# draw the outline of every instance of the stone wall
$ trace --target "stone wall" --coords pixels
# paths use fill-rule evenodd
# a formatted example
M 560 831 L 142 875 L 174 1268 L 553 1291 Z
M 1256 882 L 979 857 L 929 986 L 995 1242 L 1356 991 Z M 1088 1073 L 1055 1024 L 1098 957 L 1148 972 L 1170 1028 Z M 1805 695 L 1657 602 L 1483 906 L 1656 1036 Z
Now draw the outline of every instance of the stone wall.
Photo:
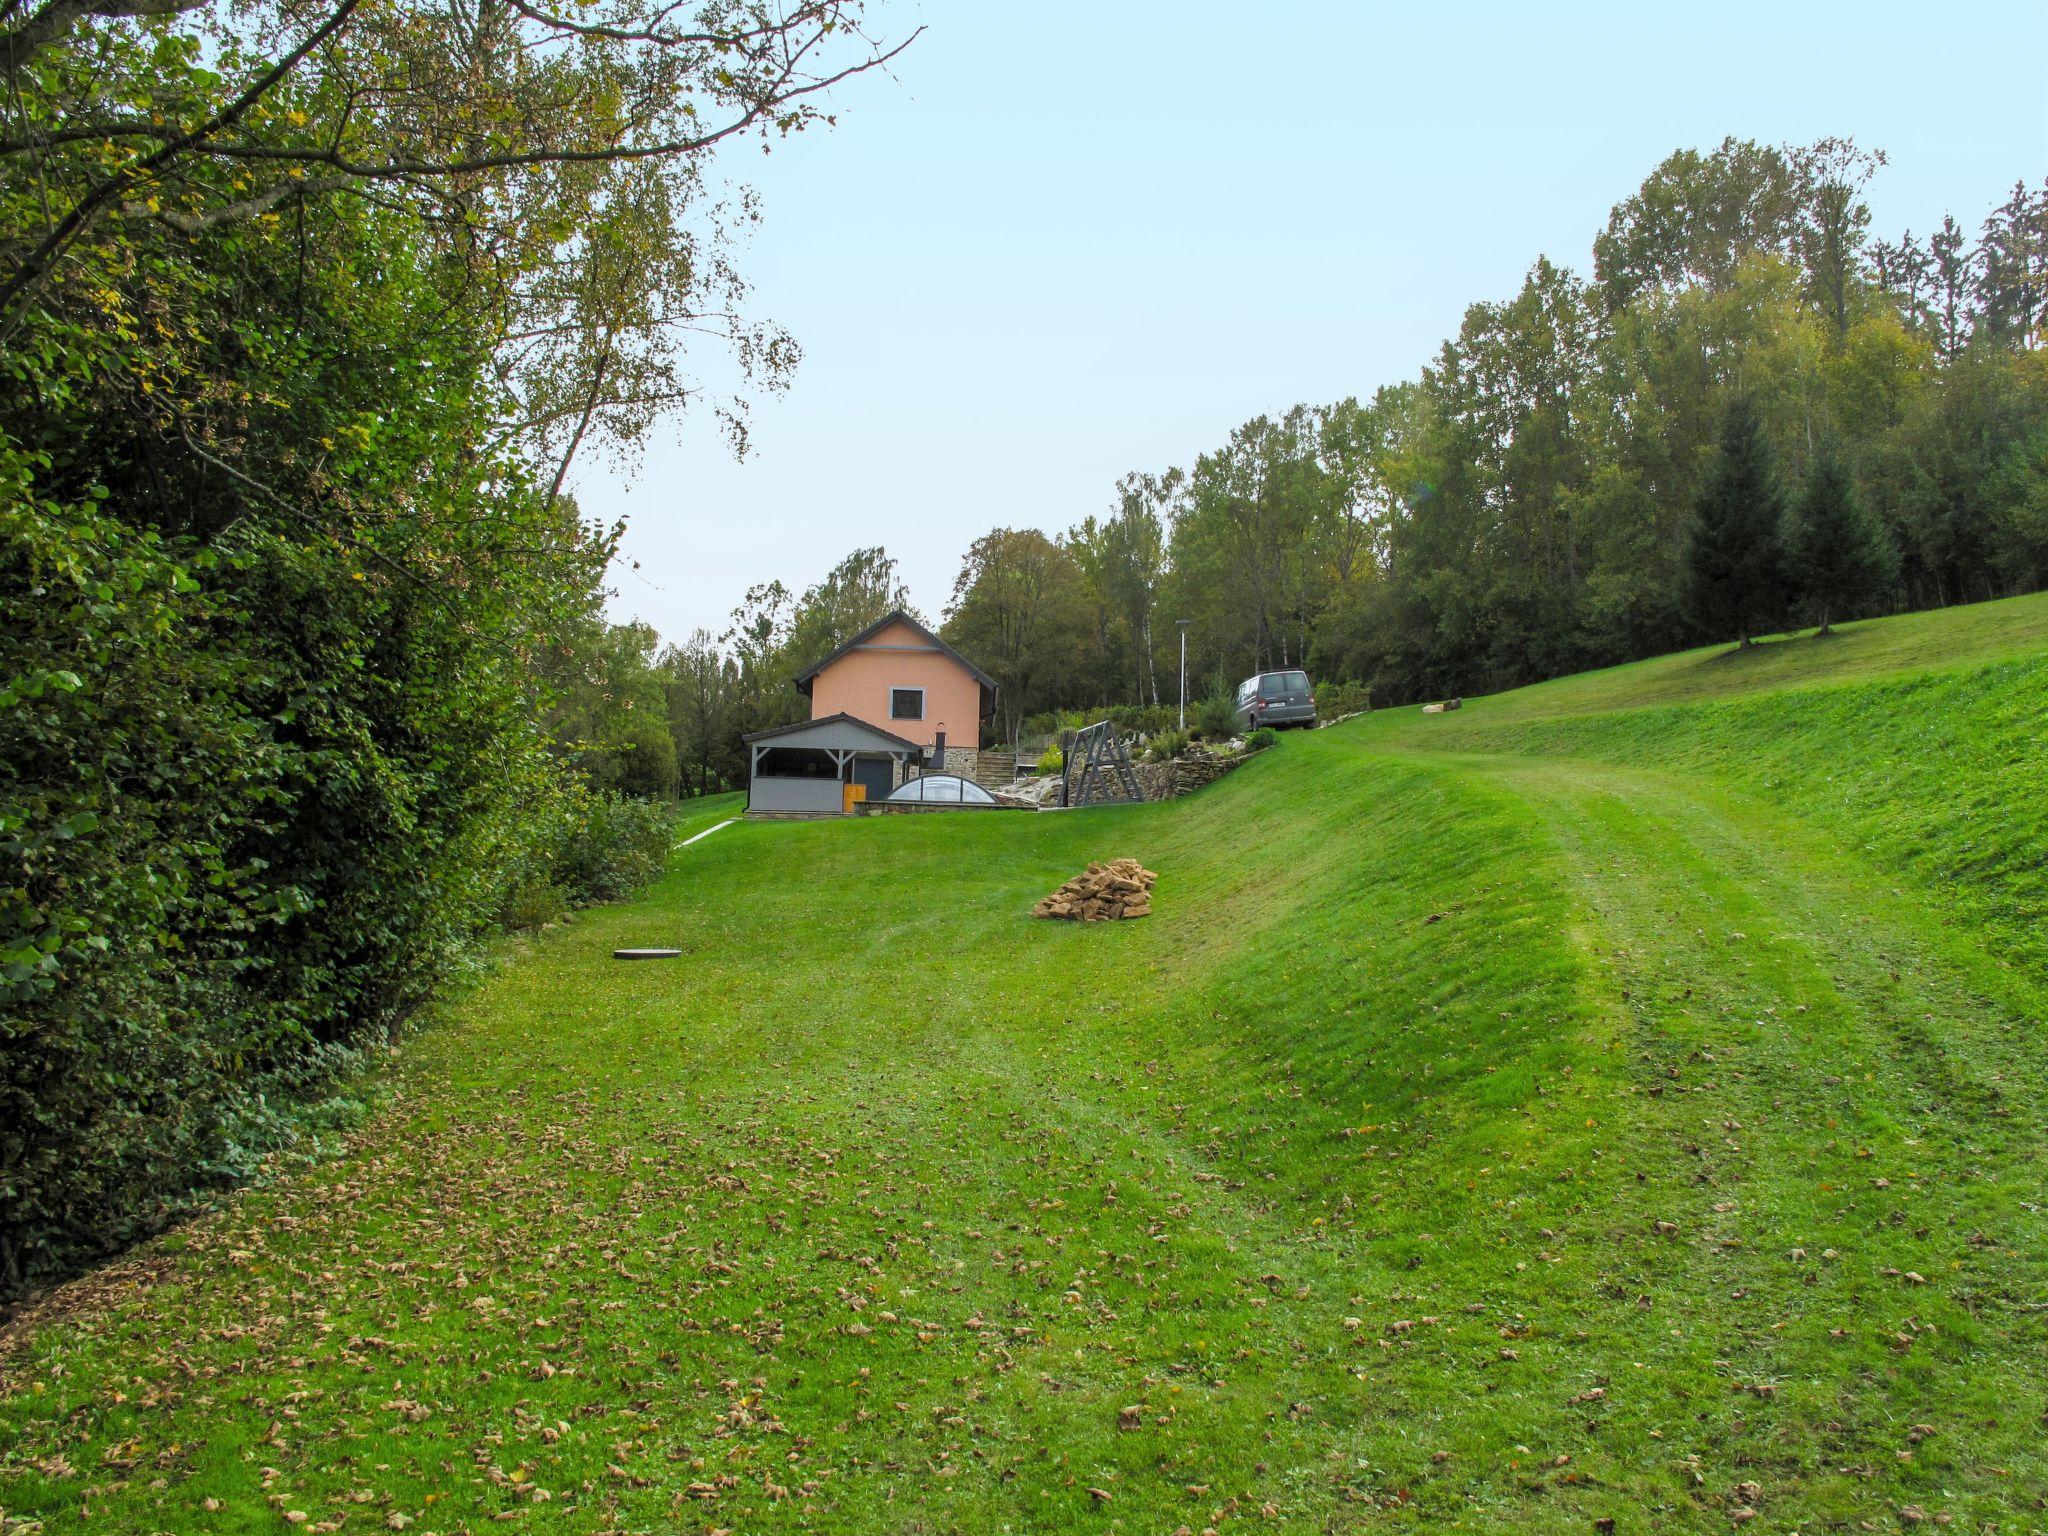
M 1132 765 L 1143 799 L 1150 801 L 1166 800 L 1189 794 L 1214 782 L 1247 760 L 1250 754 L 1222 757 L 1203 754 L 1162 763 L 1136 763 Z

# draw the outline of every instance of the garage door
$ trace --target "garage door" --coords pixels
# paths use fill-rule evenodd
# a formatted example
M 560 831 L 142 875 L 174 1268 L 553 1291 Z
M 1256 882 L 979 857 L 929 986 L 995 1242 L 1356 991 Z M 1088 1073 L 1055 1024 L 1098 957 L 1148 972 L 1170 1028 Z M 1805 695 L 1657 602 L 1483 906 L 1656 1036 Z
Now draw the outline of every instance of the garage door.
M 886 759 L 855 759 L 853 763 L 854 782 L 866 786 L 867 800 L 875 801 L 885 798 L 893 787 L 894 761 Z

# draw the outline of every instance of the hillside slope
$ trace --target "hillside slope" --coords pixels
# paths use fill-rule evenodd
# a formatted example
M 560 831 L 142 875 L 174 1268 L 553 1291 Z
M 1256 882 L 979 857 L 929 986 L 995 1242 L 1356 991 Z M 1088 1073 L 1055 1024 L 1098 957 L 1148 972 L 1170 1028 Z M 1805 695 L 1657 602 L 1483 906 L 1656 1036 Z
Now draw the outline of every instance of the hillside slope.
M 2039 802 L 2026 777 L 2043 744 L 2038 604 L 1909 619 L 1920 638 L 1844 639 L 1827 686 L 1784 692 L 1796 649 L 1741 661 L 1765 687 L 1670 690 L 1677 659 L 1474 704 L 1451 718 L 1402 713 L 1300 736 L 1189 801 L 1095 812 L 732 826 L 682 852 L 662 886 L 538 940 L 397 1066 L 395 1106 L 343 1157 L 242 1200 L 11 1327 L 0 1371 L 0 1508 L 56 1531 L 340 1527 L 885 1531 L 1461 1528 L 1531 1530 L 1773 1529 L 2039 1524 L 2048 1483 L 2040 1383 L 2048 1373 L 2048 1166 Z M 1128 853 L 1161 873 L 1150 920 L 1090 927 L 1030 921 L 1029 904 L 1089 859 Z M 615 944 L 677 944 L 680 964 L 618 966 Z

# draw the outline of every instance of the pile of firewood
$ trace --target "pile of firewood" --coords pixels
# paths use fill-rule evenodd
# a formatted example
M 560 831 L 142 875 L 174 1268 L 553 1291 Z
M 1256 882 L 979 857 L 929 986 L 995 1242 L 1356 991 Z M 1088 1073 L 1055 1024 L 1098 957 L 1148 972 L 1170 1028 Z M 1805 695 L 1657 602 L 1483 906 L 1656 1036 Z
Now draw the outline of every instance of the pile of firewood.
M 1151 910 L 1150 893 L 1157 876 L 1134 859 L 1125 858 L 1090 864 L 1085 874 L 1065 883 L 1055 892 L 1039 901 L 1033 909 L 1033 916 L 1080 921 L 1103 921 L 1147 916 Z

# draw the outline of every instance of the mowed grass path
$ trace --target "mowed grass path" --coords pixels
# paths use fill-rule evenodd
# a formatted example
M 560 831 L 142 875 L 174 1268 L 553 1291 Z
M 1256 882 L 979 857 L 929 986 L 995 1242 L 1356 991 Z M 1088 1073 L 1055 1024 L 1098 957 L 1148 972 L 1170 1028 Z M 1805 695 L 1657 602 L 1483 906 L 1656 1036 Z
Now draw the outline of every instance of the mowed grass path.
M 657 889 L 538 937 L 392 1065 L 395 1100 L 344 1156 L 245 1197 L 17 1321 L 0 1341 L 0 1518 L 54 1530 L 1077 1531 L 1462 1529 L 1623 1530 L 2035 1529 L 2048 1521 L 2048 1187 L 2040 777 L 2044 599 L 1874 625 L 1733 660 L 1704 655 L 1515 695 L 1426 720 L 1409 710 L 1299 736 L 1199 796 L 1159 808 L 732 826 L 685 850 Z M 1089 859 L 1130 853 L 1161 872 L 1151 920 L 1088 927 L 1030 921 L 1029 903 Z M 624 944 L 678 945 L 678 963 L 616 964 Z M 679 838 L 733 812 L 694 807 Z

